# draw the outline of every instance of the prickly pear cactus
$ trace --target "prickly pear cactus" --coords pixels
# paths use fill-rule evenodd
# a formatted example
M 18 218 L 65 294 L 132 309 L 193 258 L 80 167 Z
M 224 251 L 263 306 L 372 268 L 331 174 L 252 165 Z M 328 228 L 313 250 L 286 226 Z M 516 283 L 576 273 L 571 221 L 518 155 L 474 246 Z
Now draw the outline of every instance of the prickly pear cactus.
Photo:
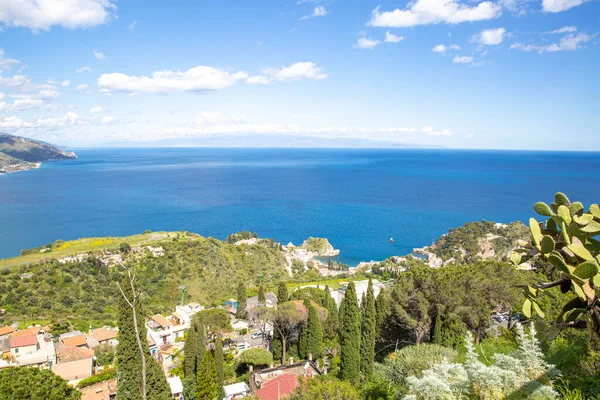
M 514 251 L 510 259 L 517 265 L 533 261 L 532 258 L 541 257 L 548 261 L 561 275 L 557 281 L 528 286 L 525 290 L 526 299 L 523 306 L 523 314 L 530 318 L 534 312 L 543 319 L 544 313 L 538 303 L 537 298 L 541 292 L 557 287 L 564 293 L 571 291 L 575 297 L 565 305 L 554 326 L 560 329 L 571 326 L 587 326 L 600 336 L 600 306 L 599 302 L 600 290 L 600 241 L 597 237 L 600 233 L 600 205 L 592 204 L 586 213 L 583 203 L 577 202 L 571 203 L 564 193 L 556 193 L 554 202 L 549 205 L 540 201 L 534 205 L 534 211 L 546 219 L 539 222 L 532 217 L 529 222 L 531 237 L 530 244 Z

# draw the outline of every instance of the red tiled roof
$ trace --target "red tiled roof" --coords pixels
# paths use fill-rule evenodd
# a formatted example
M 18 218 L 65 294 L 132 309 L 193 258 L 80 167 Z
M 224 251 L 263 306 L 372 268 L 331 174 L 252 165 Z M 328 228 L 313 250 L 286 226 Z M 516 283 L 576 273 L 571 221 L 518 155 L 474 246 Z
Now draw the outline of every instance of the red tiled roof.
M 10 347 L 13 348 L 28 346 L 36 345 L 38 344 L 37 337 L 33 335 L 29 335 L 31 336 L 24 336 L 10 337 Z
M 78 335 L 74 336 L 65 338 L 62 340 L 65 347 L 69 347 L 76 346 L 74 347 L 83 346 L 87 346 L 87 342 L 85 337 L 82 335 Z
M 153 320 L 161 326 L 163 328 L 165 328 L 171 323 L 161 315 L 159 314 L 157 314 L 151 317 L 152 321 Z
M 118 331 L 115 329 L 108 327 L 101 327 L 103 328 L 99 328 L 92 331 L 92 334 L 97 341 L 101 342 L 109 340 L 114 339 L 117 337 Z
M 38 334 L 42 328 L 38 327 L 32 327 L 22 330 L 16 331 L 11 334 L 11 338 L 17 337 L 30 336 L 34 336 Z
M 2 336 L 8 334 L 9 334 L 15 331 L 11 326 L 5 326 L 0 328 L 0 336 Z
M 95 357 L 94 356 L 94 352 L 92 349 L 75 347 L 65 347 L 63 348 L 56 348 L 56 356 L 59 363 L 63 363 L 81 360 Z
M 261 400 L 278 400 L 285 396 L 289 395 L 298 385 L 297 377 L 292 374 L 284 374 L 264 384 L 263 387 L 255 392 L 256 396 Z

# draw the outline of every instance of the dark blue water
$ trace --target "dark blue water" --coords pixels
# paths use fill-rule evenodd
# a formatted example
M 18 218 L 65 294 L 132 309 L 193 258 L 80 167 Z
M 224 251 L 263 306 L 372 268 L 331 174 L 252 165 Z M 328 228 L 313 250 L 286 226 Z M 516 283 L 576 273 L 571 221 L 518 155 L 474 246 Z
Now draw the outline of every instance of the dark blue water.
M 139 233 L 145 230 L 186 230 L 223 239 L 230 233 L 245 229 L 279 241 L 299 243 L 310 236 L 328 238 L 333 245 L 341 250 L 341 260 L 353 265 L 362 260 L 382 259 L 411 252 L 412 248 L 427 245 L 443 233 L 468 221 L 485 219 L 498 222 L 526 220 L 533 215 L 532 204 L 540 200 L 550 202 L 554 193 L 559 190 L 586 204 L 600 201 L 600 153 L 511 152 L 431 150 L 193 149 L 83 149 L 78 151 L 79 160 L 45 163 L 41 169 L 0 176 L 0 257 L 16 256 L 22 250 L 55 241 L 94 236 L 118 236 Z M 388 243 L 390 236 L 395 238 L 395 244 Z

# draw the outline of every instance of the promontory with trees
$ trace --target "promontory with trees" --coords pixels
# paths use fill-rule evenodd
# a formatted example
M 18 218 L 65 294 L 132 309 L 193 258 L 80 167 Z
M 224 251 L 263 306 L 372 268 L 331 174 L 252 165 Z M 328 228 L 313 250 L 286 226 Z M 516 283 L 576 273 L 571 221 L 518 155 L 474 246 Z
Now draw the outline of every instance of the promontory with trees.
M 29 326 L 44 326 L 48 340 L 55 340 L 63 332 L 118 325 L 117 345 L 98 349 L 106 371 L 93 376 L 95 384 L 115 378 L 117 399 L 170 399 L 180 381 L 183 399 L 223 399 L 235 388 L 242 388 L 245 398 L 264 399 L 270 378 L 292 375 L 289 391 L 280 398 L 300 399 L 600 399 L 600 205 L 583 205 L 558 192 L 551 203 L 536 203 L 533 208 L 537 216 L 525 224 L 470 223 L 449 233 L 425 250 L 442 261 L 431 267 L 431 257 L 402 256 L 348 270 L 337 268 L 332 276 L 321 276 L 318 266 L 310 262 L 290 259 L 292 254 L 332 250 L 322 242 L 311 241 L 303 252 L 248 232 L 233 234 L 225 242 L 188 233 L 147 233 L 128 238 L 105 238 L 56 243 L 23 253 L 22 257 L 0 261 L 0 324 L 19 333 Z M 81 394 L 42 365 L 41 370 L 15 366 L 10 354 L 4 353 L 6 368 L 0 369 L 0 393 L 15 399 L 44 398 L 79 398 Z M 149 341 L 153 321 L 186 301 L 203 307 L 195 313 L 184 333 L 167 346 Z

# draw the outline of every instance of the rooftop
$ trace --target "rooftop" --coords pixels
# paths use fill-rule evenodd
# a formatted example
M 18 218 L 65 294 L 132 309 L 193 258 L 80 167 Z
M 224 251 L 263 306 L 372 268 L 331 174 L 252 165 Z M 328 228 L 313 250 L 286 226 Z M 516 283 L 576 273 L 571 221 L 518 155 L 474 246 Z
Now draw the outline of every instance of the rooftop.
M 57 348 L 56 351 L 57 363 L 63 363 L 77 361 L 94 357 L 94 352 L 92 349 L 76 347 L 66 347 L 62 348 Z
M 37 345 L 38 343 L 37 337 L 35 335 L 32 335 L 28 336 L 24 336 L 10 337 L 10 348 L 17 348 L 21 347 Z
M 3 326 L 5 327 L 0 327 L 0 336 L 6 335 L 14 332 L 16 330 L 9 326 Z
M 173 395 L 182 393 L 183 391 L 183 385 L 181 379 L 177 376 L 166 379 L 168 381 L 171 391 Z
M 65 338 L 62 340 L 65 347 L 70 347 L 87 346 L 87 341 L 84 335 L 82 334 L 78 334 L 80 335 Z
M 150 319 L 159 325 L 163 329 L 169 326 L 171 324 L 170 323 L 166 318 L 159 314 L 157 314 L 153 316 Z
M 298 379 L 295 375 L 291 374 L 284 374 L 264 384 L 263 387 L 255 392 L 256 396 L 261 400 L 278 400 L 285 396 L 289 395 L 298 385 Z
M 117 389 L 117 382 L 116 378 L 110 380 L 102 382 L 80 389 L 79 389 L 82 393 L 81 400 L 109 400 L 111 395 L 116 395 Z
M 104 327 L 95 329 L 92 332 L 92 336 L 99 342 L 115 339 L 117 337 L 118 331 L 116 328 L 112 328 L 107 326 Z

